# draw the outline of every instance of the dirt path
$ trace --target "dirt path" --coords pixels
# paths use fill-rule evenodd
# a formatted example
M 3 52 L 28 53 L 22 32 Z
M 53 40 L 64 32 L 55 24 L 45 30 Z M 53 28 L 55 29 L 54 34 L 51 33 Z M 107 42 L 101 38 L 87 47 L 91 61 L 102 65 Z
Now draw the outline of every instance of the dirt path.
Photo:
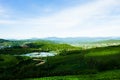
M 34 59 L 32 60 L 40 62 L 35 65 L 38 66 L 39 66 L 45 63 L 45 60 L 39 59 Z

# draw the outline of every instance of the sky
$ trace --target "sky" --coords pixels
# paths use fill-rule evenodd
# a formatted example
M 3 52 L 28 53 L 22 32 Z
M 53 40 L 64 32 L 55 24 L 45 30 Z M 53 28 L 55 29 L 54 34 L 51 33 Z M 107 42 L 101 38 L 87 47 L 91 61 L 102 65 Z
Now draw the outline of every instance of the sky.
M 0 38 L 19 39 L 37 38 L 54 37 L 112 37 L 120 37 L 120 0 L 0 0 Z

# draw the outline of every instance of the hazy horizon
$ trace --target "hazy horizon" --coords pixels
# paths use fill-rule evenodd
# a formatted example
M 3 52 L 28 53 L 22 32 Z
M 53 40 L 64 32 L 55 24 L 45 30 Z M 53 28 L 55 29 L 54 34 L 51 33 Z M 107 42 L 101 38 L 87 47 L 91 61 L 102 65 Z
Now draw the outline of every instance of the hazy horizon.
M 86 37 L 88 36 L 81 37 L 77 36 L 79 37 L 58 37 L 52 36 L 54 37 L 37 37 L 23 38 L 0 38 L 0 39 L 13 40 L 21 40 L 34 39 L 32 40 L 36 39 L 34 40 L 41 39 L 49 39 L 47 40 L 52 39 L 56 39 L 54 38 L 59 39 L 74 39 L 77 38 L 75 39 L 79 38 L 83 39 L 86 38 L 90 39 L 88 38 L 95 39 L 120 39 L 120 36 L 113 36 L 101 37 L 97 36 L 99 37 Z
M 67 37 L 120 37 L 120 0 L 0 0 L 0 38 L 9 39 L 24 39 L 37 38 L 56 37 L 64 38 Z

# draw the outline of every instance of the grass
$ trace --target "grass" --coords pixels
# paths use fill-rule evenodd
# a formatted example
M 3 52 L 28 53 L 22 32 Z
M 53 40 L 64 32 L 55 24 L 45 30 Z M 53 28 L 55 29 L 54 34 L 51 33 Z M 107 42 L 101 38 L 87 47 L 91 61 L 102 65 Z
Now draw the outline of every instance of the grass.
M 9 55 L 0 55 L 0 60 L 1 58 L 0 64 L 0 68 L 5 68 L 9 66 L 9 67 L 17 64 L 19 61 L 16 57 Z
M 67 76 L 60 76 L 48 77 L 38 78 L 24 79 L 27 80 L 120 80 L 120 75 L 119 77 L 120 73 L 120 70 L 110 70 L 112 71 L 101 72 L 97 74 L 81 75 L 77 75 Z
M 28 78 L 43 77 L 47 77 L 45 78 L 40 78 L 40 80 L 77 80 L 91 80 L 89 79 L 98 80 L 108 80 L 108 78 L 112 79 L 117 78 L 118 80 L 118 74 L 120 74 L 120 50 L 120 46 L 111 46 L 109 47 L 96 48 L 85 50 L 65 50 L 64 54 L 65 53 L 66 53 L 65 56 L 62 52 L 62 55 L 58 55 L 53 57 L 47 57 L 46 60 L 47 60 L 45 64 L 39 66 L 35 66 L 36 62 L 34 62 L 31 58 L 26 60 L 23 59 L 25 58 L 18 59 L 16 56 L 12 57 L 13 56 L 9 57 L 5 56 L 6 58 L 3 59 L 1 55 L 1 57 L 0 61 L 4 63 L 8 66 L 7 64 L 9 61 L 10 59 L 10 63 L 11 65 L 13 64 L 13 67 L 5 69 L 6 70 L 1 70 L 1 74 L 0 72 L 1 77 L 0 79 L 19 79 Z M 11 63 L 12 62 L 13 62 L 16 61 L 17 63 L 18 64 Z M 73 76 L 64 76 L 66 75 L 75 75 Z M 18 62 L 17 60 L 23 60 Z M 54 77 L 49 77 L 51 76 L 56 76 Z M 110 72 L 107 70 L 111 70 Z M 4 74 L 2 73 L 3 71 L 4 73 Z M 104 72 L 107 71 L 109 72 Z M 6 76 L 7 73 L 7 78 Z M 13 50 L 12 52 L 14 52 Z M 39 80 L 39 78 L 37 79 Z M 15 76 L 12 76 L 13 75 Z M 115 76 L 112 76 L 113 75 Z
M 120 53 L 120 48 L 119 50 L 120 47 L 118 46 L 109 46 L 111 47 L 106 47 L 98 48 L 90 49 L 88 53 L 89 54 L 84 55 L 87 56 L 103 56 L 112 55 Z

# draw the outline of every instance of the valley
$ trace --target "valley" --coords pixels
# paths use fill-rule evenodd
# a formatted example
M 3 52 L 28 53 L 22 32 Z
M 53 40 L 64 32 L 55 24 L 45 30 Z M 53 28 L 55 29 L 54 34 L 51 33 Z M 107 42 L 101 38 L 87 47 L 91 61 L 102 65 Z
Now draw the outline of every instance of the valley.
M 119 63 L 120 57 L 120 40 L 105 40 L 95 41 L 80 42 L 82 41 L 76 42 L 73 39 L 74 44 L 69 41 L 67 42 L 52 40 L 45 40 L 41 39 L 35 40 L 14 40 L 14 41 L 2 39 L 2 42 L 0 42 L 0 46 L 2 46 L 0 49 L 0 79 L 3 80 L 14 80 L 18 79 L 29 80 L 51 80 L 55 79 L 68 80 L 81 80 L 79 79 L 86 80 L 112 80 L 118 80 L 120 79 L 119 75 L 120 71 L 120 61 Z M 107 45 L 102 45 L 105 44 Z

